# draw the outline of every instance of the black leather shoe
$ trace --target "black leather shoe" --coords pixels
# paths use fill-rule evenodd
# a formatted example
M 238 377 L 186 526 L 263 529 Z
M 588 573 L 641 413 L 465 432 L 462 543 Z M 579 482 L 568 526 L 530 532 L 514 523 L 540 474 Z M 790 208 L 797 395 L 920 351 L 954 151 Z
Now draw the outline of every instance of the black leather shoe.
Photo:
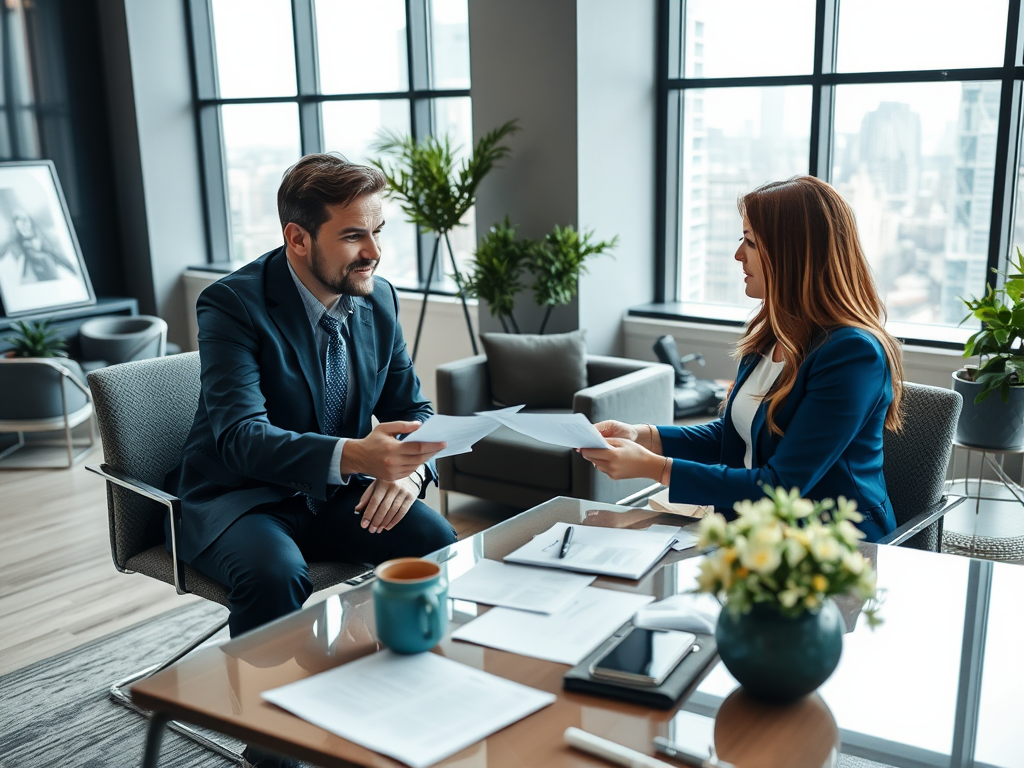
M 284 758 L 256 746 L 248 745 L 242 753 L 243 763 L 243 768 L 299 768 L 301 764 L 299 761 L 289 758 Z

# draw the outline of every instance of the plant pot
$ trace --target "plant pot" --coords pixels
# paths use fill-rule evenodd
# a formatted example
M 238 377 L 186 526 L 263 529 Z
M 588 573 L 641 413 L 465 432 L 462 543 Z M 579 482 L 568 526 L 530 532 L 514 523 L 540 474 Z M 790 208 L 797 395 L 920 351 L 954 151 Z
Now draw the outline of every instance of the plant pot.
M 1010 450 L 1024 447 L 1024 386 L 1010 386 L 1009 402 L 1004 402 L 999 391 L 992 392 L 982 403 L 975 403 L 975 398 L 981 390 L 981 384 L 959 378 L 962 370 L 953 373 L 953 389 L 962 395 L 963 403 L 956 430 L 956 441 L 963 444 L 983 448 Z
M 25 421 L 57 418 L 64 415 L 61 387 L 63 387 L 69 414 L 83 408 L 88 401 L 84 393 L 69 382 L 65 382 L 60 372 L 48 365 L 46 361 L 53 361 L 70 370 L 73 376 L 82 383 L 86 382 L 85 375 L 77 362 L 64 358 L 26 358 L 0 364 L 0 389 L 5 395 L 0 401 L 0 420 Z M 20 361 L 39 361 L 38 365 L 26 364 Z
M 796 618 L 784 617 L 773 607 L 758 603 L 747 613 L 736 616 L 727 609 L 721 612 L 717 626 L 716 637 L 720 658 L 730 672 L 751 696 L 764 701 L 783 703 L 794 701 L 816 690 L 835 670 L 842 653 L 843 619 L 834 601 L 827 600 L 817 614 L 806 613 Z

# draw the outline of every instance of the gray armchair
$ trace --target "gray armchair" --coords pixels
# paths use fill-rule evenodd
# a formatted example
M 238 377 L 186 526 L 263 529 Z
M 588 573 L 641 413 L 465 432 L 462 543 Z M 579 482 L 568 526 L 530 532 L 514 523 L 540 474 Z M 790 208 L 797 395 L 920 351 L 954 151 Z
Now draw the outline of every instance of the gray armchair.
M 612 503 L 650 485 L 650 479 L 611 481 L 571 449 L 545 444 L 502 427 L 475 445 L 472 452 L 438 460 L 442 513 L 447 514 L 447 493 L 453 491 L 528 509 L 559 495 Z M 615 357 L 586 355 L 587 386 L 575 393 L 571 412 L 583 413 L 591 422 L 613 419 L 631 423 L 672 424 L 674 372 L 669 366 Z M 441 365 L 436 372 L 438 414 L 468 415 L 495 407 L 491 391 L 486 356 L 481 355 Z M 544 370 L 538 370 L 535 375 L 544 376 Z

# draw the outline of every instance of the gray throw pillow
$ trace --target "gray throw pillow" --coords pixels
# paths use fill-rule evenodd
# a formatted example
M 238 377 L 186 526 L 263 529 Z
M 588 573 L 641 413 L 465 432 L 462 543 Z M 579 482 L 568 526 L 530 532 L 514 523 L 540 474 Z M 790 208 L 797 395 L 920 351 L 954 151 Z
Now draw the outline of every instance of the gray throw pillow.
M 539 335 L 487 333 L 481 335 L 486 356 L 492 396 L 497 401 L 505 405 L 525 404 L 528 408 L 572 408 L 574 394 L 587 386 L 586 347 L 582 330 L 561 334 Z

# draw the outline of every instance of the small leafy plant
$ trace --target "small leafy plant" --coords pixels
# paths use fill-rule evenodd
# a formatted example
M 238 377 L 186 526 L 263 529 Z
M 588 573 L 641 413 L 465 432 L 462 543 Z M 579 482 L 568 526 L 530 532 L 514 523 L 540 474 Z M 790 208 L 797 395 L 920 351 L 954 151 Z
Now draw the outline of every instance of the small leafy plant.
M 464 275 L 456 275 L 460 292 L 469 297 L 481 298 L 487 301 L 490 313 L 499 319 L 505 332 L 520 332 L 513 313 L 516 294 L 523 288 L 522 275 L 536 245 L 532 241 L 516 239 L 516 228 L 506 215 L 505 222 L 492 226 L 478 248 L 470 271 Z
M 35 322 L 20 321 L 14 324 L 14 333 L 5 337 L 4 341 L 13 347 L 14 356 L 29 358 L 62 357 L 66 355 L 66 342 L 61 336 L 58 330 L 51 327 L 49 321 Z
M 533 249 L 530 269 L 534 276 L 534 295 L 537 305 L 547 307 L 539 332 L 543 334 L 554 307 L 568 305 L 577 292 L 580 275 L 587 272 L 586 261 L 592 257 L 601 255 L 613 249 L 618 241 L 617 236 L 608 241 L 595 241 L 592 231 L 578 232 L 570 225 L 563 228 L 556 225 L 545 237 L 541 247 Z
M 741 501 L 736 504 L 737 519 L 728 523 L 720 513 L 707 516 L 700 522 L 698 546 L 703 549 L 716 548 L 705 557 L 698 576 L 698 591 L 716 595 L 733 614 L 747 613 L 756 603 L 774 607 L 781 615 L 795 618 L 806 612 L 818 612 L 828 597 L 850 593 L 867 602 L 864 611 L 871 626 L 877 626 L 876 575 L 870 563 L 856 548 L 864 534 L 853 525 L 862 519 L 855 503 L 842 497 L 815 502 L 801 498 L 799 490 L 772 489 L 765 487 L 766 496 L 756 501 Z
M 961 299 L 970 311 L 960 324 L 973 317 L 981 322 L 982 328 L 967 340 L 964 349 L 963 357 L 979 356 L 978 367 L 966 367 L 959 372 L 961 378 L 979 383 L 982 387 L 975 399 L 976 404 L 982 402 L 995 390 L 999 391 L 1004 402 L 1009 401 L 1010 387 L 1024 383 L 1024 350 L 1021 345 L 1024 333 L 1024 259 L 1020 247 L 1016 247 L 1016 261 L 1011 257 L 1009 274 L 1004 274 L 1004 284 L 998 288 L 988 287 L 983 298 Z

